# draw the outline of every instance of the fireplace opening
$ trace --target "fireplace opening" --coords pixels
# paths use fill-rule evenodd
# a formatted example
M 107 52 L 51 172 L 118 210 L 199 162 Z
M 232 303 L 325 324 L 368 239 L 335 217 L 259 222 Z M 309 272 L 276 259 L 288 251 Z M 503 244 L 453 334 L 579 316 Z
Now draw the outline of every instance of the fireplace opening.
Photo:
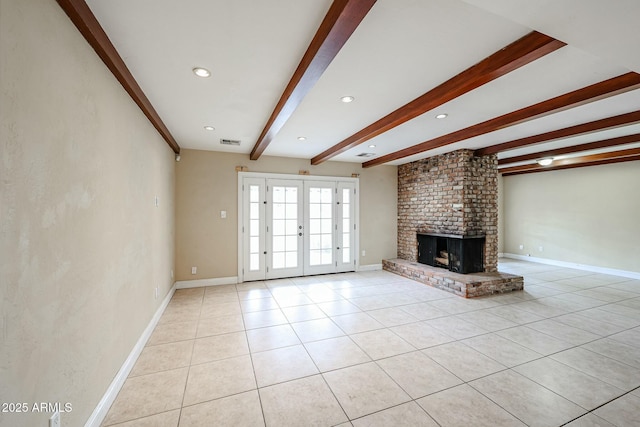
M 453 272 L 464 274 L 484 271 L 484 258 L 485 236 L 467 236 L 443 234 L 431 233 L 417 233 L 418 247 L 418 262 L 435 267 L 445 268 Z

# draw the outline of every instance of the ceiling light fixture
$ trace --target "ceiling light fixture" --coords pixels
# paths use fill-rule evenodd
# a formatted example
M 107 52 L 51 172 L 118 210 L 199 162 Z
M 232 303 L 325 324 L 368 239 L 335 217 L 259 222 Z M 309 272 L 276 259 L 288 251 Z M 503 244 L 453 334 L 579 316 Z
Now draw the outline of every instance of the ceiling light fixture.
M 211 76 L 211 72 L 208 69 L 200 67 L 194 67 L 192 70 L 195 75 L 199 77 L 206 78 Z
M 441 114 L 439 114 L 434 117 L 437 119 L 443 119 L 449 116 L 447 115 L 449 114 L 443 113 Z
M 299 136 L 297 139 L 300 141 L 305 141 L 306 139 L 307 138 L 303 136 Z
M 372 144 L 367 147 L 371 148 L 375 148 L 376 146 L 377 145 Z
M 554 159 L 552 158 L 545 158 L 537 160 L 537 163 L 542 166 L 547 166 L 551 165 Z
M 355 99 L 355 97 L 351 96 L 344 96 L 340 98 L 341 102 L 345 103 L 349 103 L 354 101 Z
M 213 131 L 216 129 L 212 126 L 204 126 L 204 129 L 208 131 Z

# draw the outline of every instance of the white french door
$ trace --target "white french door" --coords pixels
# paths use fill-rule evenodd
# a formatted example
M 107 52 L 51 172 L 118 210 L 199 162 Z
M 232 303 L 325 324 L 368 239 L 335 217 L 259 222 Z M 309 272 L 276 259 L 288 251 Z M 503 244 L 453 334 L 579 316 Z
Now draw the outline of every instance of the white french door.
M 303 226 L 302 182 L 293 180 L 279 180 L 267 179 L 266 184 L 266 221 L 264 231 L 266 239 L 266 270 L 265 279 L 299 276 L 303 275 L 303 253 L 302 248 L 303 234 L 302 230 Z
M 356 267 L 356 252 L 357 234 L 355 218 L 357 205 L 356 180 L 305 179 L 273 178 L 246 176 L 239 176 L 240 245 L 239 252 L 240 260 L 239 277 L 241 281 L 259 280 L 348 271 L 354 271 Z
M 305 237 L 304 241 L 305 265 L 305 275 L 330 273 L 335 271 L 336 246 L 335 219 L 335 183 L 320 181 L 304 181 L 305 197 L 304 205 L 306 209 L 305 220 Z

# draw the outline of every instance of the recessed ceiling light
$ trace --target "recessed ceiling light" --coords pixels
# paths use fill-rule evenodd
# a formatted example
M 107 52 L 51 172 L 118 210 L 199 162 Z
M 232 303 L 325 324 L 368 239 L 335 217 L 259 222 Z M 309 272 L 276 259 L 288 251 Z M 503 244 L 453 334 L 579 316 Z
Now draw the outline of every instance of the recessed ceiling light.
M 434 117 L 438 119 L 443 119 L 449 116 L 447 115 L 449 114 L 443 113 L 441 114 L 439 114 Z
M 303 136 L 299 136 L 297 139 L 300 141 L 305 141 L 306 139 L 307 138 Z
M 349 103 L 354 101 L 355 99 L 355 97 L 351 96 L 344 96 L 339 99 L 344 103 Z
M 211 72 L 208 69 L 200 67 L 194 67 L 192 70 L 196 76 L 201 77 L 205 78 L 211 76 Z
M 375 148 L 376 146 L 377 145 L 372 144 L 367 147 L 371 148 Z
M 537 163 L 542 166 L 547 166 L 551 165 L 554 159 L 552 158 L 545 158 L 537 160 Z
M 212 126 L 204 126 L 204 129 L 208 131 L 213 131 L 216 129 Z

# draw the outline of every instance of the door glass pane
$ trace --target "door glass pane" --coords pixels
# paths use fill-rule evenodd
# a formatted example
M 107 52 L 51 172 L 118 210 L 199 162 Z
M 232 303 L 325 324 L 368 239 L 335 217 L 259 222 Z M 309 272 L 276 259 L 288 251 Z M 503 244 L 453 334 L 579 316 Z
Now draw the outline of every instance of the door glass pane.
M 309 190 L 309 249 L 309 262 L 311 266 L 325 265 L 329 265 L 333 263 L 333 229 L 332 225 L 333 221 L 333 188 L 324 188 L 310 187 Z
M 294 235 L 298 232 L 298 222 L 297 218 L 292 220 L 288 219 L 287 221 L 286 219 L 286 230 L 285 234 L 289 236 Z
M 250 185 L 249 188 L 249 200 L 252 204 L 253 203 L 259 202 L 259 186 L 257 185 Z
M 283 203 L 274 203 L 273 206 L 273 218 L 276 219 L 285 219 L 285 204 Z
M 273 188 L 273 203 L 284 203 L 285 201 L 285 187 L 281 187 L 275 186 Z
M 259 258 L 259 254 L 250 254 L 250 263 L 249 270 L 252 271 L 256 271 L 260 270 Z
M 309 241 L 310 249 L 313 250 L 317 250 L 321 249 L 321 236 L 319 235 L 310 235 L 309 237 Z
M 284 235 L 285 233 L 285 220 L 275 220 L 274 218 L 273 223 L 273 234 L 276 235 Z
M 272 269 L 295 268 L 298 266 L 298 250 L 297 245 L 298 227 L 298 191 L 297 187 L 278 186 L 273 186 L 273 212 L 272 216 L 273 220 L 272 247 Z
M 285 252 L 285 237 L 283 236 L 274 236 L 273 239 L 273 248 L 274 252 Z
M 285 200 L 287 204 L 297 204 L 298 192 L 298 191 L 297 187 L 286 187 L 285 190 Z
M 259 220 L 252 220 L 254 219 L 250 220 L 250 236 L 259 236 Z
M 275 269 L 280 269 L 285 268 L 285 252 L 274 252 L 272 258 L 272 268 Z
M 286 236 L 286 238 L 285 247 L 287 252 L 293 252 L 297 251 L 297 243 L 298 241 L 297 236 Z
M 249 249 L 249 271 L 258 271 L 261 269 L 260 262 L 260 207 L 260 185 L 249 185 Z

